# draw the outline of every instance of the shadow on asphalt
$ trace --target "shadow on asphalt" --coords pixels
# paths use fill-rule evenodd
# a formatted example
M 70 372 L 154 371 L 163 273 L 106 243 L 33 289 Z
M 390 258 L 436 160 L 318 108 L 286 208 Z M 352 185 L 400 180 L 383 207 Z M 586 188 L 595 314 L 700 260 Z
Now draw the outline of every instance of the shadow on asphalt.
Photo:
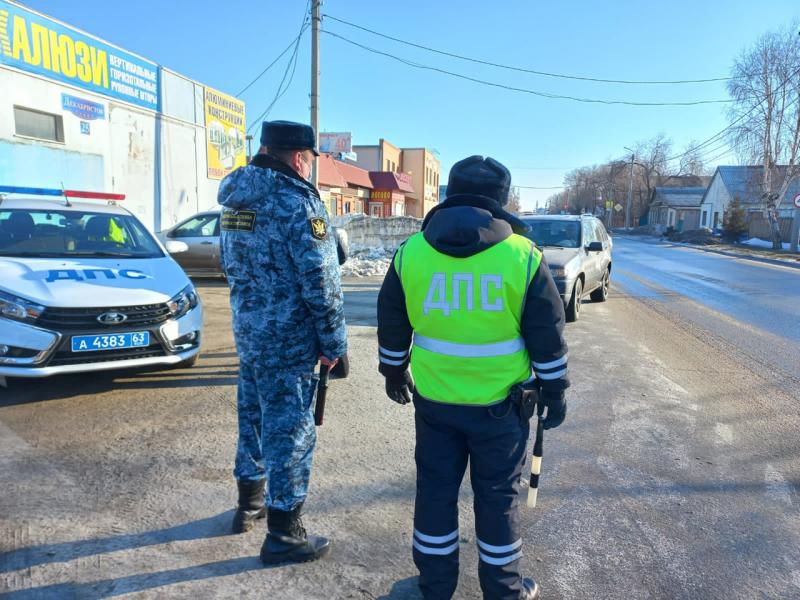
M 257 557 L 242 557 L 227 560 L 152 573 L 146 573 L 117 578 L 84 583 L 67 582 L 16 591 L 5 594 L 3 598 L 9 600 L 37 600 L 43 598 L 78 598 L 82 599 L 107 598 L 148 590 L 178 583 L 235 575 L 254 570 L 273 568 L 263 566 Z
M 418 577 L 414 576 L 395 582 L 388 594 L 379 596 L 377 600 L 422 600 L 422 595 L 418 585 Z
M 205 388 L 234 385 L 238 383 L 238 364 L 232 364 L 230 369 L 225 369 L 226 365 L 197 365 L 189 369 L 166 371 L 134 370 L 99 372 L 86 374 L 62 375 L 44 379 L 25 379 L 19 378 L 9 379 L 7 389 L 0 388 L 0 407 L 17 405 L 25 403 L 63 399 L 78 396 L 102 393 L 114 390 L 168 389 L 197 387 Z M 211 371 L 206 369 L 223 369 Z
M 96 555 L 134 549 L 173 542 L 178 542 L 213 538 L 233 535 L 230 530 L 234 512 L 230 510 L 211 517 L 163 529 L 141 533 L 116 535 L 104 538 L 37 545 L 0 553 L 0 574 L 52 563 L 64 562 Z

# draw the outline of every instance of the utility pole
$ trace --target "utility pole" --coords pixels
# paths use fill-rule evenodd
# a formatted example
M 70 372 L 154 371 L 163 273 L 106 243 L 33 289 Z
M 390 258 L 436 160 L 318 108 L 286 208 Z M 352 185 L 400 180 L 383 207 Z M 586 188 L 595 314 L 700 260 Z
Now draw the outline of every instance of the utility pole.
M 321 0 L 311 0 L 311 7 L 312 32 L 311 43 L 311 105 L 310 109 L 311 113 L 311 125 L 315 134 L 315 148 L 319 149 L 319 43 L 321 16 L 320 10 Z M 312 183 L 314 187 L 318 187 L 319 179 L 319 158 L 315 156 L 312 172 Z
M 624 149 L 631 151 L 631 156 L 629 178 L 629 189 L 626 207 L 625 224 L 625 230 L 629 229 L 631 225 L 632 194 L 633 190 L 633 171 L 635 155 L 633 151 L 626 147 Z

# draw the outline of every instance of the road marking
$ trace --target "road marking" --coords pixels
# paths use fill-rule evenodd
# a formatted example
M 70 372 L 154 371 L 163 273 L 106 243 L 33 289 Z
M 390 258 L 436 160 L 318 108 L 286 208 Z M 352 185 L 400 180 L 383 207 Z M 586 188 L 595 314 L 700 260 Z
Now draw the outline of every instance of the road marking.
M 730 426 L 718 422 L 715 426 L 715 430 L 717 435 L 724 443 L 729 444 L 733 444 L 733 432 Z
M 769 464 L 765 464 L 765 473 L 764 473 L 766 488 L 766 492 L 772 499 L 788 506 L 793 506 L 791 495 L 791 488 L 779 471 Z

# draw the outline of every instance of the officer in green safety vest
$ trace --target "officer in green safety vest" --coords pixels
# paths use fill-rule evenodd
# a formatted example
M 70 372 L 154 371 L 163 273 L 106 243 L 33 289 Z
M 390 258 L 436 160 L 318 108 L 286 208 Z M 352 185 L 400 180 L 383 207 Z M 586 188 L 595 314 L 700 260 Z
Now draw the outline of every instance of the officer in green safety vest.
M 398 404 L 415 403 L 417 485 L 413 537 L 413 558 L 420 572 L 419 585 L 425 599 L 451 599 L 457 586 L 460 541 L 457 507 L 459 490 L 468 462 L 473 490 L 480 583 L 485 599 L 538 599 L 539 587 L 532 579 L 520 577 L 519 564 L 522 552 L 518 511 L 520 482 L 530 429 L 528 422 L 512 399 L 511 388 L 517 384 L 536 390 L 546 408 L 545 429 L 561 425 L 566 415 L 567 347 L 563 337 L 564 306 L 542 254 L 523 234 L 528 226 L 502 208 L 507 204 L 511 177 L 509 171 L 495 159 L 472 156 L 455 164 L 450 172 L 446 199 L 426 216 L 420 233 L 414 235 L 398 250 L 383 282 L 378 301 L 379 370 L 386 378 L 386 394 Z

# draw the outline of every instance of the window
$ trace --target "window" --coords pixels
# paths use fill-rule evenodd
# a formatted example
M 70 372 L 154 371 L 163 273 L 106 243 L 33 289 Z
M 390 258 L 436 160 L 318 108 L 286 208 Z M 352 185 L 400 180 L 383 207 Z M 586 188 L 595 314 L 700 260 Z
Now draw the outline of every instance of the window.
M 704 227 L 706 226 L 707 222 L 707 212 L 703 211 L 702 213 L 701 220 L 701 226 Z
M 598 241 L 595 236 L 595 232 L 592 224 L 589 220 L 585 220 L 582 222 L 583 236 L 583 246 L 586 247 L 594 241 Z
M 36 138 L 50 141 L 64 143 L 63 119 L 61 116 L 34 110 L 17 106 L 14 107 L 15 133 L 18 135 Z
M 100 258 L 149 258 L 162 257 L 163 253 L 153 238 L 133 216 L 96 212 L 85 212 L 73 210 L 19 209 L 3 210 L 0 206 L 0 256 L 51 258 L 91 257 Z
M 201 237 L 211 237 L 219 234 L 217 228 L 219 220 L 216 214 L 210 215 L 199 215 L 192 218 L 175 229 L 170 236 L 174 238 Z
M 535 242 L 537 246 L 542 247 L 550 246 L 553 247 L 576 248 L 580 247 L 580 224 L 574 221 L 554 220 L 527 220 L 526 223 L 530 228 L 529 232 L 524 235 Z
M 594 221 L 595 233 L 595 239 L 604 243 L 608 241 L 608 237 L 604 225 L 599 221 Z

